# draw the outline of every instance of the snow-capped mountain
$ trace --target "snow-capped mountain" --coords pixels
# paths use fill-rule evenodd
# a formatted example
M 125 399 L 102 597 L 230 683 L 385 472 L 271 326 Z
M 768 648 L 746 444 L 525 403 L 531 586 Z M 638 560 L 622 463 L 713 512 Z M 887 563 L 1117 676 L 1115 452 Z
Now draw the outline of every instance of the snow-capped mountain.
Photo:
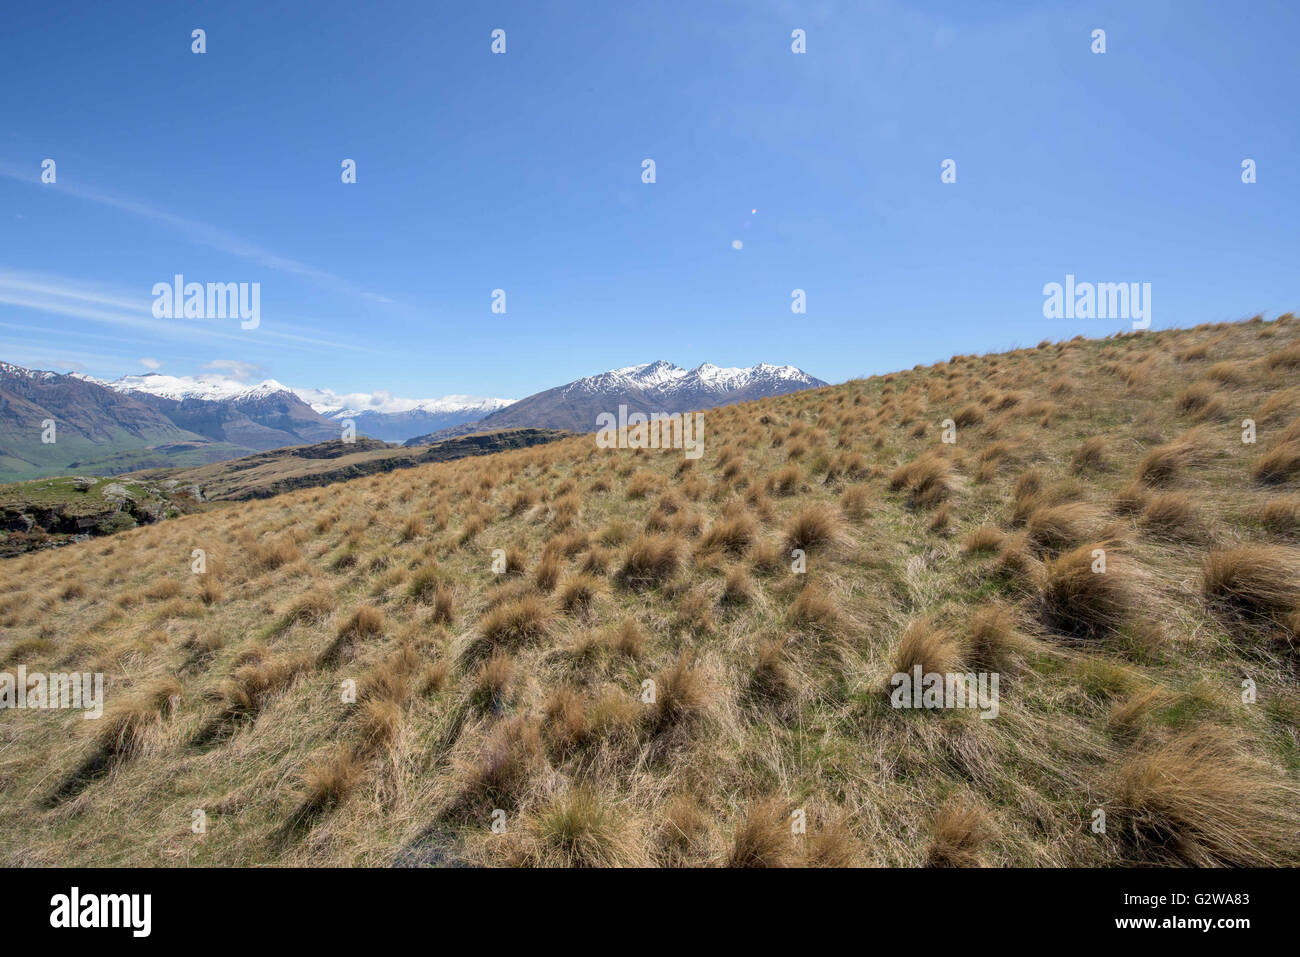
M 311 405 L 316 412 L 332 420 L 353 420 L 358 433 L 391 442 L 401 442 L 413 436 L 450 428 L 482 418 L 511 404 L 514 400 L 463 395 L 452 395 L 430 399 L 412 399 L 396 397 L 387 392 L 337 394 L 330 390 L 297 389 L 296 393 Z
M 513 400 L 456 395 L 427 399 L 399 398 L 385 391 L 339 394 L 330 389 L 294 388 L 270 378 L 254 385 L 221 373 L 181 376 L 152 373 L 106 381 L 87 376 L 77 377 L 117 392 L 143 398 L 174 419 L 173 411 L 187 418 L 185 427 L 211 437 L 263 450 L 287 444 L 282 435 L 258 434 L 257 425 L 268 425 L 276 432 L 289 432 L 292 437 L 308 441 L 320 441 L 340 435 L 343 420 L 352 420 L 359 434 L 392 442 L 402 442 L 410 437 L 476 420 L 508 406 Z M 253 420 L 252 424 L 240 422 L 233 433 L 230 421 L 239 412 Z M 257 412 L 269 412 L 273 422 L 263 422 Z M 218 403 L 220 408 L 203 403 Z
M 578 380 L 560 388 L 566 394 L 601 394 L 631 390 L 667 396 L 706 394 L 726 396 L 754 390 L 767 394 L 777 394 L 826 384 L 789 365 L 779 366 L 762 363 L 749 368 L 723 368 L 707 362 L 689 371 L 664 360 L 623 368 Z
M 723 368 L 706 363 L 689 370 L 661 360 L 593 375 L 517 401 L 461 395 L 430 399 L 405 399 L 384 391 L 340 394 L 327 389 L 293 388 L 271 378 L 254 384 L 223 372 L 182 377 L 149 372 L 108 381 L 85 375 L 33 370 L 0 362 L 0 478 L 27 477 L 78 468 L 110 474 L 134 468 L 219 461 L 284 447 L 320 443 L 340 438 L 346 420 L 353 420 L 358 436 L 416 445 L 481 431 L 535 427 L 587 432 L 597 429 L 597 416 L 626 404 L 630 412 L 674 414 L 826 385 L 794 367 L 761 364 L 748 368 Z M 41 430 L 46 419 L 57 420 L 58 446 L 41 443 Z
M 265 397 L 280 392 L 293 392 L 290 388 L 271 378 L 253 386 L 224 375 L 204 375 L 179 377 L 156 373 L 124 376 L 115 380 L 105 380 L 74 373 L 76 377 L 122 393 L 142 393 L 179 402 L 189 399 L 208 401 L 223 401 Z
M 603 412 L 617 413 L 618 405 L 626 405 L 629 412 L 670 413 L 691 411 L 827 385 L 791 365 L 779 366 L 762 363 L 749 368 L 724 368 L 707 363 L 688 370 L 663 360 L 621 368 L 588 377 L 530 396 L 474 422 L 409 440 L 407 444 L 424 444 L 472 431 L 520 427 L 562 428 L 580 432 L 596 431 L 598 415 Z
M 424 413 L 432 415 L 444 415 L 462 413 L 475 413 L 479 416 L 486 415 L 512 404 L 513 399 L 489 398 L 466 395 L 452 395 L 430 399 L 411 399 L 394 397 L 387 392 L 340 394 L 327 390 L 294 389 L 318 413 L 334 418 L 344 418 L 366 413 L 386 414 L 407 413 Z

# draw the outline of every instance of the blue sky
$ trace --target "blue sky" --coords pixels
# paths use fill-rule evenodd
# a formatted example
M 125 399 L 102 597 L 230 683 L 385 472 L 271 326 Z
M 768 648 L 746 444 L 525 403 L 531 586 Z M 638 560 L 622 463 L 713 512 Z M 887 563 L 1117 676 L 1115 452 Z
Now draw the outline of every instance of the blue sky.
M 1043 285 L 1074 273 L 1080 280 L 1150 282 L 1155 328 L 1300 309 L 1300 137 L 1296 113 L 1300 7 L 1284 2 L 1001 3 L 783 2 L 605 3 L 224 2 L 17 4 L 6 10 L 0 67 L 0 360 L 109 377 L 146 371 L 142 358 L 175 376 L 235 368 L 297 386 L 427 397 L 453 393 L 519 397 L 587 374 L 664 357 L 683 366 L 791 363 L 829 381 L 1082 333 L 1093 337 L 1129 327 L 1125 320 L 1043 319 Z M 246 332 L 229 320 L 153 319 L 151 287 L 178 272 L 191 281 L 260 282 L 262 325 Z M 39 183 L 43 158 L 57 161 L 57 183 Z M 357 161 L 357 184 L 340 183 L 342 159 Z M 792 289 L 806 289 L 807 314 L 791 314 Z M 1257 161 L 1258 183 L 1241 183 L 1242 159 Z M 792 29 L 807 31 L 807 54 L 791 53 Z M 491 54 L 491 31 L 506 30 L 507 53 Z M 957 183 L 940 183 L 940 163 L 956 160 Z M 506 290 L 506 315 L 489 311 L 494 288 Z M 1093 29 L 1106 30 L 1107 53 L 1090 53 Z M 207 53 L 191 53 L 192 29 L 206 30 Z M 657 183 L 641 183 L 642 159 L 655 159 Z

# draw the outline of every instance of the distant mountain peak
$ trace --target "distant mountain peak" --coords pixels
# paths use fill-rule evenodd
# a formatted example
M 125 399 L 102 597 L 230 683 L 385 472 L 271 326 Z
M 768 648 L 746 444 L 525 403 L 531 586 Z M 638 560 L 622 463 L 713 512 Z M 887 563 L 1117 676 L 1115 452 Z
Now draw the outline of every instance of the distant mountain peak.
M 650 362 L 617 368 L 535 394 L 477 421 L 410 439 L 407 444 L 420 444 L 474 431 L 521 427 L 557 428 L 580 432 L 596 431 L 598 414 L 617 411 L 620 405 L 627 405 L 630 411 L 671 414 L 697 410 L 827 385 L 795 367 L 761 363 L 749 368 L 725 368 L 706 362 L 689 371 L 661 358 Z
M 290 388 L 272 378 L 252 386 L 219 374 L 180 377 L 152 372 L 140 375 L 127 375 L 114 380 L 103 380 L 75 373 L 76 377 L 122 393 L 141 393 L 175 401 L 198 399 L 209 401 L 240 401 L 248 399 L 259 399 L 282 392 L 293 393 Z
M 30 380 L 46 380 L 57 377 L 60 373 L 44 370 L 35 370 L 0 361 L 0 374 L 13 378 L 20 378 Z

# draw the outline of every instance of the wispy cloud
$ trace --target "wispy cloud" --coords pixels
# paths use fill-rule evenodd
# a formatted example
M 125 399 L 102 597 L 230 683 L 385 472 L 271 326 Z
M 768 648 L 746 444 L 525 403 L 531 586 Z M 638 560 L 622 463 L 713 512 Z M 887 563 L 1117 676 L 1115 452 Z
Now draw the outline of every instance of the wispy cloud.
M 214 360 L 205 364 L 205 368 L 221 372 L 240 382 L 246 382 L 256 375 L 263 375 L 265 371 L 262 366 L 254 363 L 237 360 Z
M 280 255 L 224 229 L 174 214 L 139 200 L 114 194 L 88 186 L 67 182 L 62 176 L 56 185 L 42 184 L 36 172 L 25 170 L 6 162 L 0 162 L 0 176 L 46 189 L 57 189 L 60 193 L 127 213 L 165 226 L 194 242 L 230 255 L 250 260 L 264 267 L 300 277 L 336 292 L 340 292 L 382 304 L 394 304 L 394 300 L 387 296 L 362 289 L 343 278 L 290 257 Z
M 215 320 L 190 320 L 158 319 L 153 316 L 151 298 L 142 292 L 136 295 L 63 277 L 0 270 L 0 303 L 50 315 L 115 326 L 136 331 L 146 336 L 138 342 L 155 342 L 160 338 L 183 342 L 212 341 L 239 342 L 245 347 L 261 338 L 329 349 L 375 354 L 384 354 L 381 350 L 339 341 L 267 328 L 267 323 L 255 331 L 224 331 Z

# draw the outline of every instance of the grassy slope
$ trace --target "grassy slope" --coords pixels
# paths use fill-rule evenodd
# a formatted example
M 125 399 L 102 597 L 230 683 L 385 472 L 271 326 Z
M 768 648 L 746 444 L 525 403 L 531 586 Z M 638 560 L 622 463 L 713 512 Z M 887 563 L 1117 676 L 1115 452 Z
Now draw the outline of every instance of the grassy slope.
M 1295 864 L 1300 721 L 1297 687 L 1297 470 L 1264 485 L 1251 472 L 1263 457 L 1300 446 L 1300 323 L 1292 319 L 1051 345 L 944 364 L 706 413 L 706 455 L 691 466 L 676 452 L 598 450 L 590 437 L 313 488 L 4 562 L 0 588 L 0 666 L 104 671 L 112 713 L 99 723 L 52 711 L 0 713 L 0 864 L 501 863 L 1113 864 L 1148 861 Z M 882 688 L 905 651 L 927 662 L 1001 672 L 1001 716 L 985 722 L 969 711 L 893 711 Z M 1203 598 L 1201 566 L 1210 550 L 1240 544 L 1284 560 L 1272 591 L 1230 611 Z M 1104 542 L 1112 566 L 1062 612 L 1059 599 L 1065 551 Z M 791 574 L 785 536 L 800 512 L 831 539 L 809 547 L 806 575 Z M 1181 468 L 1134 484 L 1143 460 L 1164 441 L 1194 435 Z M 618 574 L 647 526 L 681 559 L 675 571 L 653 553 L 629 583 Z M 935 474 L 910 492 L 895 470 L 919 459 Z M 1177 408 L 1185 389 L 1200 380 L 1211 401 L 1200 413 Z M 520 574 L 493 576 L 492 549 L 506 549 Z M 72 772 L 99 753 L 111 768 L 77 782 Z M 806 811 L 809 833 L 793 838 L 785 822 L 792 808 Z M 363 703 L 341 704 L 340 682 L 357 680 Z M 191 549 L 207 550 L 209 574 L 190 575 Z M 940 444 L 941 421 L 961 420 L 955 446 Z M 1259 443 L 1241 443 L 1241 419 L 1258 421 Z M 1265 573 L 1246 569 L 1227 590 L 1234 595 Z M 190 833 L 192 810 L 206 810 L 207 835 Z M 645 679 L 657 680 L 658 704 L 638 700 Z M 490 833 L 492 808 L 507 811 L 505 834 Z M 1089 830 L 1095 808 L 1107 811 L 1106 834 Z M 1257 683 L 1257 703 L 1240 700 L 1245 677 Z M 1075 457 L 1090 438 L 1101 439 L 1089 462 Z M 990 547 L 965 547 L 978 528 Z

